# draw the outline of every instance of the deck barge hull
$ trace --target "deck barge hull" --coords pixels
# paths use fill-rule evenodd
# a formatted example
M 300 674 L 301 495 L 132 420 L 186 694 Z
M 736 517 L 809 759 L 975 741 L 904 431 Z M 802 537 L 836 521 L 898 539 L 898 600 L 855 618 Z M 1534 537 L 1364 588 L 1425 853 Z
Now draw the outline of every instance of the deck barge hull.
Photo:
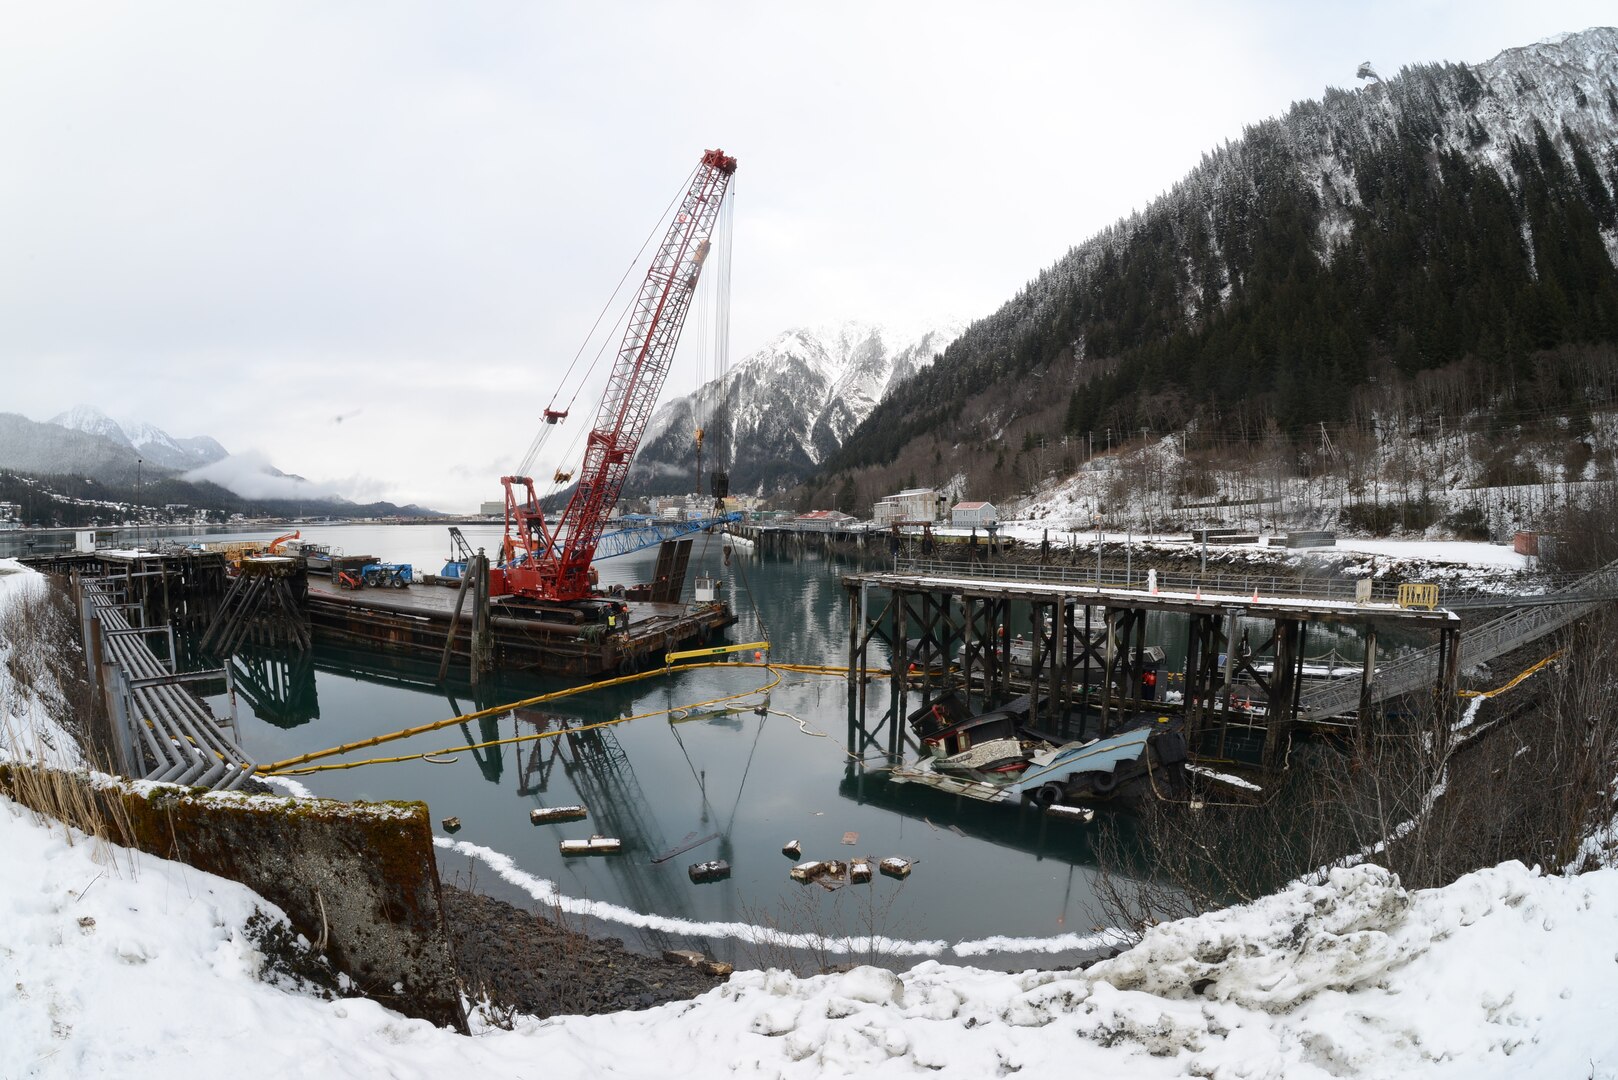
M 491 605 L 492 667 L 574 677 L 590 677 L 641 670 L 662 665 L 665 653 L 709 642 L 714 635 L 737 620 L 728 603 L 686 604 L 627 601 L 627 623 L 619 628 L 564 622 Z M 417 586 L 401 589 L 340 590 L 322 578 L 309 578 L 307 609 L 316 640 L 362 647 L 436 662 L 443 653 L 456 603 L 455 591 Z M 462 671 L 470 661 L 471 620 L 463 616 L 457 629 L 451 662 Z

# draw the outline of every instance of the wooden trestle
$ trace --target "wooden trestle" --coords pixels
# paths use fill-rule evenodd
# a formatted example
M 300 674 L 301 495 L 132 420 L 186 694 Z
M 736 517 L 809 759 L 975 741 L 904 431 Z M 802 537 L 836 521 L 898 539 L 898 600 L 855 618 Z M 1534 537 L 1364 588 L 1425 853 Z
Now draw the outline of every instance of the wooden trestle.
M 905 719 L 950 692 L 964 694 L 971 709 L 984 712 L 1021 693 L 1030 695 L 1028 726 L 1068 739 L 1112 734 L 1132 713 L 1181 713 L 1190 747 L 1202 757 L 1230 757 L 1238 740 L 1268 766 L 1277 764 L 1290 730 L 1299 723 L 1306 629 L 1310 623 L 1354 625 L 1364 634 L 1365 654 L 1358 715 L 1369 715 L 1374 701 L 1378 625 L 1437 631 L 1441 656 L 1435 688 L 1439 703 L 1452 703 L 1459 672 L 1460 617 L 1449 611 L 1403 608 L 1391 602 L 1362 602 L 1291 596 L 1155 590 L 1142 569 L 1139 585 L 1097 584 L 1080 572 L 1030 566 L 1030 580 L 1018 581 L 1002 566 L 994 579 L 882 571 L 844 576 L 849 605 L 849 750 L 861 758 L 874 751 L 897 761 L 908 737 Z M 1154 611 L 1185 617 L 1185 662 L 1179 702 L 1163 701 L 1164 684 L 1150 698 L 1143 690 L 1143 677 L 1152 666 L 1146 655 L 1146 619 Z M 892 671 L 887 708 L 872 720 L 867 708 L 871 674 Z M 1268 622 L 1270 630 L 1261 642 L 1237 624 L 1241 619 Z M 872 659 L 873 642 L 886 649 L 892 664 Z M 1013 641 L 1020 638 L 1029 654 L 1013 663 Z

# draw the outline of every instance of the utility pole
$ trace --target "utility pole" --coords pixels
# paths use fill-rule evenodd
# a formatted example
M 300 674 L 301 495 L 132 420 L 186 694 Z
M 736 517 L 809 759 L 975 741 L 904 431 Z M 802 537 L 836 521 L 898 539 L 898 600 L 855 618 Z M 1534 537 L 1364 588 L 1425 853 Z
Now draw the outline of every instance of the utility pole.
M 135 511 L 136 522 L 135 547 L 139 551 L 141 539 L 141 507 L 143 502 L 142 487 L 142 469 L 143 459 L 137 456 L 137 499 Z

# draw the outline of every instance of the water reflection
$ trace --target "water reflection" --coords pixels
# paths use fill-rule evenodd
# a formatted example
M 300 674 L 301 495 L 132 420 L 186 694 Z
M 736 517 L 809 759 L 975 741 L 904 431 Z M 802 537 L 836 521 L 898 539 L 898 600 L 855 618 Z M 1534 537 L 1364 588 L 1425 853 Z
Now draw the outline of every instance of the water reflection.
M 255 647 L 239 651 L 229 659 L 229 664 L 235 688 L 257 717 L 285 730 L 319 719 L 320 714 L 314 657 L 306 652 L 271 651 Z

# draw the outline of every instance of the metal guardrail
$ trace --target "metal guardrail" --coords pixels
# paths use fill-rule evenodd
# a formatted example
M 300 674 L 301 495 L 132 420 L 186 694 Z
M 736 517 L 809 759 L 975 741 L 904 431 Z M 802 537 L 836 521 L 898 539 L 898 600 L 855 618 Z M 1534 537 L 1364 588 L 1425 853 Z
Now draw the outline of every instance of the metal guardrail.
M 1537 596 L 1533 604 L 1498 616 L 1464 632 L 1460 642 L 1460 664 L 1464 667 L 1486 662 L 1573 622 L 1602 603 L 1618 597 L 1618 561 L 1587 575 L 1575 578 L 1562 588 Z M 1434 646 L 1376 666 L 1372 687 L 1372 701 L 1380 701 L 1432 685 L 1438 677 L 1438 648 Z M 1312 688 L 1299 696 L 1299 718 L 1316 721 L 1356 710 L 1361 702 L 1360 680 L 1346 680 Z
M 129 605 L 117 604 L 101 582 L 84 582 L 82 593 L 88 617 L 100 623 L 101 671 L 109 681 L 105 688 L 124 771 L 137 778 L 225 790 L 237 788 L 257 769 L 221 720 L 182 684 L 219 678 L 231 685 L 230 669 L 183 673 L 171 670 L 147 647 L 146 638 L 153 633 L 168 633 L 172 648 L 172 635 L 167 628 L 131 626 L 124 612 Z
M 1383 604 L 1397 604 L 1399 585 L 1372 581 L 1368 595 L 1360 596 L 1361 579 L 1340 578 L 1312 579 L 1279 575 L 1189 574 L 1156 571 L 1156 584 L 1159 591 L 1212 593 L 1248 597 L 1256 591 L 1265 596 L 1323 600 L 1350 604 L 1360 601 Z M 894 572 L 923 576 L 1059 584 L 1080 587 L 1147 590 L 1149 568 L 1123 570 L 1066 565 L 982 563 L 965 564 L 943 560 L 899 559 L 894 562 Z

